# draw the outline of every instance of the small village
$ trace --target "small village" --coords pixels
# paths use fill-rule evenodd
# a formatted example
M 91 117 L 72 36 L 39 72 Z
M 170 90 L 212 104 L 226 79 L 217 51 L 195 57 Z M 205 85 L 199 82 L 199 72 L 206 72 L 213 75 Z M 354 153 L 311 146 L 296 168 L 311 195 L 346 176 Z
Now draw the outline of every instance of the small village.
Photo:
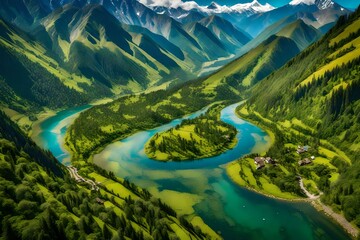
M 266 164 L 272 165 L 276 165 L 276 158 L 275 160 L 268 156 L 269 157 L 256 157 L 254 158 L 254 162 L 256 166 L 257 171 L 258 170 L 264 167 L 265 167 Z M 299 166 L 303 166 L 306 165 L 311 164 L 314 159 L 315 161 L 315 156 L 311 156 L 310 158 L 304 158 L 298 161 Z M 296 152 L 298 155 L 302 155 L 304 153 L 308 152 L 308 151 L 310 147 L 308 146 L 298 146 Z

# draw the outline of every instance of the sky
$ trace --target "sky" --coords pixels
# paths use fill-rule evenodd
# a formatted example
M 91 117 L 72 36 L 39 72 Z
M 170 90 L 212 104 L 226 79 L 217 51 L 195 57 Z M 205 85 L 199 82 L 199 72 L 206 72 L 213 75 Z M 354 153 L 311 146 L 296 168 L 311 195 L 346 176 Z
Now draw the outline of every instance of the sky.
M 200 5 L 205 6 L 203 5 L 208 5 L 213 1 L 217 2 L 220 5 L 229 5 L 227 6 L 233 5 L 239 3 L 244 3 L 253 1 L 251 0 L 190 0 L 196 2 Z M 334 1 L 343 6 L 349 8 L 355 8 L 360 5 L 360 0 L 334 0 Z M 278 7 L 286 4 L 290 2 L 292 0 L 258 0 L 259 2 L 263 4 L 267 2 L 275 7 Z M 190 1 L 188 0 L 182 0 L 185 1 Z

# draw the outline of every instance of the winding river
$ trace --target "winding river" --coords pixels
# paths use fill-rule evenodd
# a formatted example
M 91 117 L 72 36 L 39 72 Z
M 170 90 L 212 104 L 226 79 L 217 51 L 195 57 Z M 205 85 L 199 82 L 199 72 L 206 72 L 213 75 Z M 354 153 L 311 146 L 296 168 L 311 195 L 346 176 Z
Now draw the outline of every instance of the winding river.
M 127 178 L 137 184 L 148 189 L 153 194 L 161 198 L 182 214 L 196 214 L 202 217 L 207 224 L 226 239 L 324 239 L 349 239 L 348 235 L 342 229 L 323 214 L 316 211 L 310 204 L 303 202 L 287 202 L 266 197 L 239 187 L 228 178 L 223 165 L 249 153 L 265 151 L 269 146 L 269 137 L 263 130 L 237 117 L 234 113 L 237 103 L 223 109 L 221 113 L 221 119 L 237 128 L 238 132 L 238 143 L 235 148 L 218 156 L 195 161 L 181 162 L 159 162 L 147 158 L 144 152 L 144 145 L 155 133 L 164 131 L 176 125 L 186 118 L 193 118 L 201 114 L 205 109 L 157 128 L 137 133 L 123 140 L 109 145 L 100 153 L 94 156 L 94 162 L 105 169 L 113 171 L 120 177 Z M 79 112 L 91 106 L 85 106 L 63 111 L 41 123 L 39 133 L 33 137 L 38 144 L 47 149 L 51 150 L 58 159 L 65 164 L 69 164 L 70 156 L 62 147 L 64 135 L 68 126 Z

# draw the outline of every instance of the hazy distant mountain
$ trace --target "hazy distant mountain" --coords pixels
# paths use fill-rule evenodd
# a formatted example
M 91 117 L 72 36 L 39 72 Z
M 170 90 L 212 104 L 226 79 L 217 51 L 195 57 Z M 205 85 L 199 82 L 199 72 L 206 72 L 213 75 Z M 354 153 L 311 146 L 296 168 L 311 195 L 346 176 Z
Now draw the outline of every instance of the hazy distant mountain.
M 171 17 L 172 18 L 177 21 L 183 23 L 188 23 L 198 21 L 208 15 L 203 13 L 202 13 L 196 10 L 197 9 L 189 10 L 189 11 L 184 9 L 180 7 L 176 8 L 170 8 L 162 6 L 157 6 L 152 8 L 156 13 L 160 14 L 164 14 Z
M 351 12 L 338 4 L 330 0 L 315 0 L 304 1 L 296 0 L 298 1 L 293 1 L 286 5 L 282 7 L 260 14 L 255 14 L 243 19 L 236 25 L 250 34 L 254 37 L 260 34 L 265 28 L 282 19 L 294 14 L 298 14 L 303 16 L 299 16 L 305 23 L 314 26 L 315 28 L 319 28 L 323 26 L 336 21 L 338 17 L 342 15 L 348 14 Z
M 290 24 L 277 33 L 276 35 L 286 37 L 291 39 L 296 43 L 300 50 L 302 50 L 309 46 L 309 45 L 317 40 L 322 36 L 321 32 L 313 27 L 308 25 L 304 23 L 304 21 L 300 19 Z
M 251 39 L 247 34 L 236 28 L 229 22 L 226 20 L 217 16 L 214 15 L 203 19 L 199 21 L 199 23 L 209 29 L 223 44 L 226 48 L 231 50 L 232 51 L 237 52 L 240 48 L 251 40 Z
M 223 18 L 229 21 L 234 25 L 238 26 L 237 23 L 244 18 L 246 18 L 254 14 L 259 14 L 267 12 L 276 9 L 269 4 L 262 5 L 256 0 L 252 2 L 248 3 L 241 3 L 231 6 L 221 5 L 213 1 L 209 6 L 200 6 L 194 2 L 184 2 L 180 3 L 176 1 L 169 5 L 157 5 L 151 1 L 143 0 L 141 2 L 158 13 L 167 15 L 180 22 L 184 23 L 188 23 L 192 21 L 198 21 L 201 16 L 211 16 L 215 15 Z
M 299 49 L 302 50 L 321 37 L 323 33 L 319 30 L 311 26 L 304 23 L 299 17 L 299 13 L 280 20 L 263 30 L 257 37 L 253 39 L 242 48 L 239 53 L 241 55 L 256 47 L 271 36 L 273 35 L 284 36 L 289 38 L 296 42 Z

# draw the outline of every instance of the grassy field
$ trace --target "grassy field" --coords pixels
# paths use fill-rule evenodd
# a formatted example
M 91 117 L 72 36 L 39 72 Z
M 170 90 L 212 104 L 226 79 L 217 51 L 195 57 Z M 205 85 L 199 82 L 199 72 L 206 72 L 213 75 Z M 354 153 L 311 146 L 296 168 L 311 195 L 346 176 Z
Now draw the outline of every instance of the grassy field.
M 292 193 L 286 192 L 281 191 L 278 186 L 274 185 L 269 179 L 268 177 L 262 174 L 258 181 L 254 178 L 253 172 L 256 171 L 254 160 L 250 158 L 245 158 L 231 163 L 226 166 L 226 171 L 229 177 L 237 184 L 241 186 L 268 196 L 278 198 L 290 200 L 300 199 L 300 197 Z M 244 174 L 240 174 L 241 171 Z
M 139 197 L 133 193 L 133 192 L 126 188 L 121 184 L 110 179 L 104 177 L 97 173 L 94 172 L 88 175 L 96 180 L 95 181 L 103 186 L 110 192 L 111 192 L 117 196 L 124 199 L 130 197 L 133 199 L 139 199 Z

